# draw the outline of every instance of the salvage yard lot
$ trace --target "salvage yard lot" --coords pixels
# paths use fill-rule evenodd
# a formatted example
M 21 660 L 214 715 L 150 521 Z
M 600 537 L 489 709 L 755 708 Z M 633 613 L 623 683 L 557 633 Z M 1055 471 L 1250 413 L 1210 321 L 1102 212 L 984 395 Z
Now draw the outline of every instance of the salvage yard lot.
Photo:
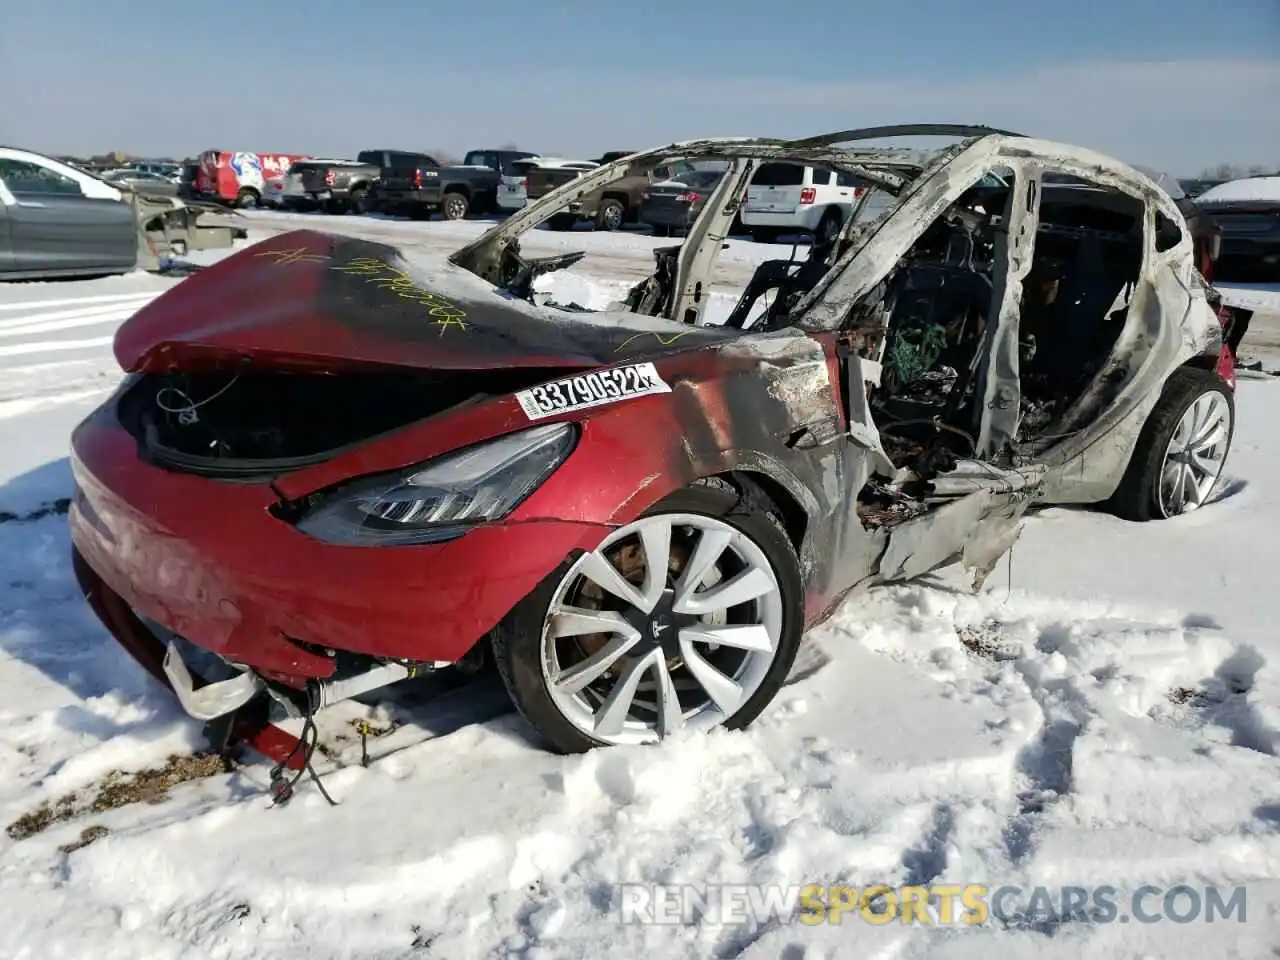
M 104 632 L 81 599 L 71 576 L 61 499 L 70 495 L 67 432 L 118 379 L 109 347 L 113 327 L 176 280 L 136 274 L 97 282 L 0 285 L 0 820 L 12 828 L 0 838 L 0 955 L 312 957 L 632 956 L 891 957 L 1264 956 L 1280 931 L 1280 645 L 1273 618 L 1280 521 L 1280 384 L 1242 380 L 1237 434 L 1219 501 L 1199 513 L 1139 526 L 1094 511 L 1051 509 L 1034 516 L 1012 554 L 976 597 L 950 580 L 865 593 L 808 636 L 789 686 L 750 732 L 679 737 L 657 749 L 616 748 L 566 760 L 543 753 L 486 682 L 409 710 L 375 711 L 375 730 L 411 721 L 371 741 L 372 766 L 351 762 L 351 733 L 338 718 L 321 725 L 335 755 L 322 766 L 334 809 L 307 783 L 288 808 L 269 808 L 265 762 L 230 770 L 189 758 L 201 748 L 198 726 Z M 860 923 L 667 926 L 620 925 L 615 884 L 655 882 L 1052 885 L 1248 885 L 1246 923 L 1121 925 L 1010 923 L 963 930 Z M 536 233 L 529 252 L 590 251 L 578 268 L 554 277 L 557 298 L 599 308 L 649 272 L 658 240 L 643 234 Z M 368 218 L 252 213 L 251 239 L 306 225 L 399 244 L 408 256 L 447 254 L 488 227 L 485 223 L 406 223 Z M 717 309 L 726 312 L 756 263 L 785 248 L 734 241 L 720 259 Z M 1259 317 L 1245 347 L 1275 335 Z

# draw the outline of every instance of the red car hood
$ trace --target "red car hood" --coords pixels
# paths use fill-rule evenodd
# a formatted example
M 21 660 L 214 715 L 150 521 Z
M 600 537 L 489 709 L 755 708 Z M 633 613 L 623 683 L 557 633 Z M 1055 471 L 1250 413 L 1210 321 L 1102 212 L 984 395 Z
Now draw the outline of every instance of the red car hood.
M 633 314 L 576 314 L 541 308 L 511 298 L 479 278 L 445 261 L 423 267 L 408 264 L 396 248 L 384 244 L 307 230 L 272 237 L 195 274 L 136 313 L 117 330 L 114 349 L 118 362 L 125 371 L 159 371 L 246 359 L 259 366 L 298 369 L 345 369 L 370 365 L 436 369 L 547 368 L 587 368 L 646 358 L 731 339 L 737 331 L 686 326 Z

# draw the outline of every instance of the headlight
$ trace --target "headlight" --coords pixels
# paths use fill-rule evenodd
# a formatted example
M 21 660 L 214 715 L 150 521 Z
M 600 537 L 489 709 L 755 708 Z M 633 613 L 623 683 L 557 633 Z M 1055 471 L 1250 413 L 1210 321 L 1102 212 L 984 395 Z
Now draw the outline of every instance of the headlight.
M 297 529 L 316 539 L 335 544 L 371 546 L 424 544 L 456 538 L 475 524 L 501 519 L 535 491 L 568 456 L 577 438 L 573 424 L 562 423 L 525 430 L 471 447 L 414 467 L 352 481 L 321 495 L 318 503 L 296 520 Z

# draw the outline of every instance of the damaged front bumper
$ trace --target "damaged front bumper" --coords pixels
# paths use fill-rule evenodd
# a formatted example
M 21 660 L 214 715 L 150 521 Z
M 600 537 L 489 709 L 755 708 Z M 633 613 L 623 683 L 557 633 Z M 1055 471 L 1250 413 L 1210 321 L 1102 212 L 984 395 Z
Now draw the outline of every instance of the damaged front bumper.
M 207 721 L 232 713 L 266 690 L 266 682 L 246 668 L 236 676 L 221 681 L 209 682 L 197 688 L 176 642 L 170 641 L 166 646 L 162 667 L 169 684 L 186 712 L 195 719 Z

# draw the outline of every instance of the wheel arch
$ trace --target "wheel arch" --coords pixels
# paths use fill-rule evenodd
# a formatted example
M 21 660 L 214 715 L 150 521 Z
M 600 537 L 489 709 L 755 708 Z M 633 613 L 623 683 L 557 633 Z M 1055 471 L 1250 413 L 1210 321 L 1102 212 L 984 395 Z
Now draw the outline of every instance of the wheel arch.
M 711 475 L 705 479 L 719 480 L 727 483 L 748 499 L 760 501 L 763 507 L 776 515 L 796 551 L 799 555 L 809 524 L 809 514 L 799 498 L 785 482 L 759 468 L 744 468 Z

